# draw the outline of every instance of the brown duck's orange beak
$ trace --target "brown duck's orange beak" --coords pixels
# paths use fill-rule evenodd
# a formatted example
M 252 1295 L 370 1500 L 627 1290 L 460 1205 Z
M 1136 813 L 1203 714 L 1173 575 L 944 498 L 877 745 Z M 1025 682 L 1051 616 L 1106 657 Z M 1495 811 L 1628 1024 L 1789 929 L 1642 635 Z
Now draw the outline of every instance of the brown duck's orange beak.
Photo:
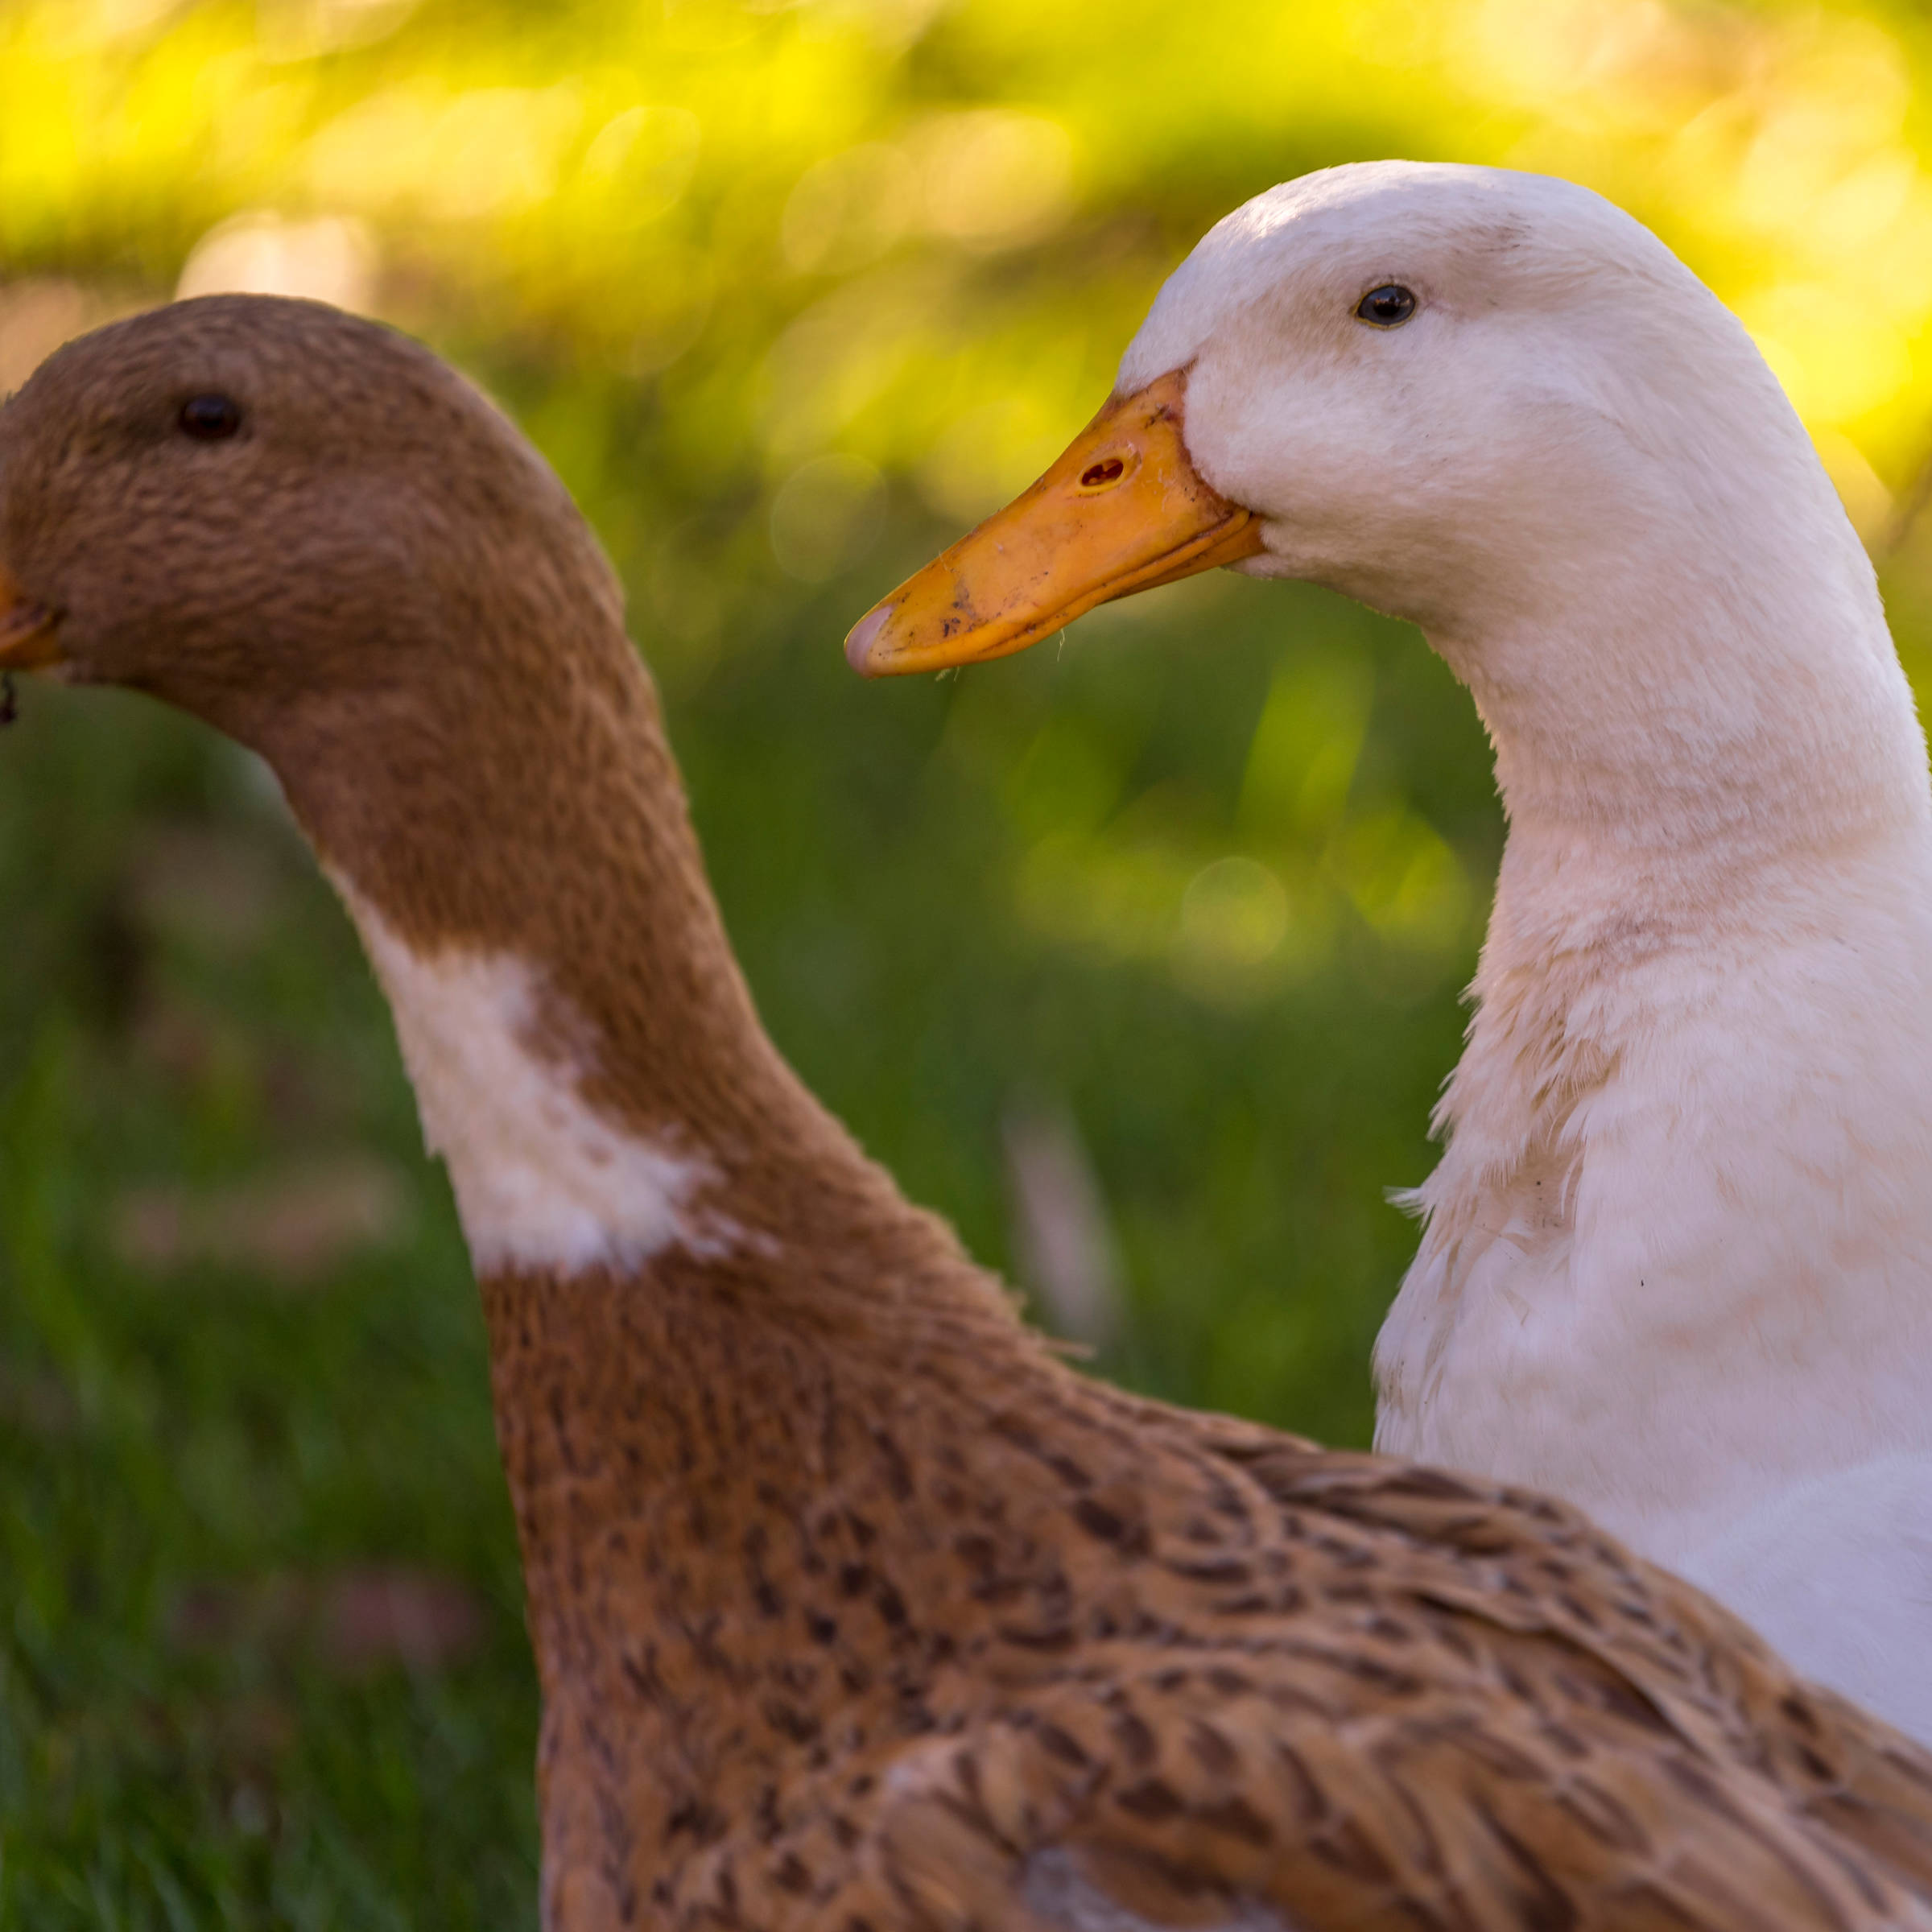
M 61 656 L 57 636 L 58 613 L 28 600 L 14 577 L 0 565 L 0 671 L 38 669 L 58 663 Z
M 1019 652 L 1101 603 L 1257 554 L 1263 547 L 1257 518 L 1218 494 L 1195 471 L 1183 440 L 1184 369 L 1170 373 L 1133 394 L 1112 398 L 1040 481 L 899 587 L 857 623 L 845 641 L 848 662 L 866 676 L 937 670 Z

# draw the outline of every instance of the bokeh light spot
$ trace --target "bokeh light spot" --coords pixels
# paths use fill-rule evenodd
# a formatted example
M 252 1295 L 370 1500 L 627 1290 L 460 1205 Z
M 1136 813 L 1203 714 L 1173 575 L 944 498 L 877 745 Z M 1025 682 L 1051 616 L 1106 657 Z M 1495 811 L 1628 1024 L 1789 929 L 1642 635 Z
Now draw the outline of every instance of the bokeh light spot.
M 857 456 L 834 453 L 802 464 L 782 485 L 773 501 L 770 525 L 772 551 L 781 568 L 791 576 L 811 583 L 824 581 L 861 559 L 877 537 L 884 509 L 884 485 L 877 469 Z
M 308 298 L 361 313 L 370 308 L 376 266 L 375 246 L 365 225 L 353 219 L 332 217 L 293 222 L 272 212 L 251 211 L 217 225 L 196 244 L 182 271 L 175 291 L 177 299 L 218 293 L 252 293 Z

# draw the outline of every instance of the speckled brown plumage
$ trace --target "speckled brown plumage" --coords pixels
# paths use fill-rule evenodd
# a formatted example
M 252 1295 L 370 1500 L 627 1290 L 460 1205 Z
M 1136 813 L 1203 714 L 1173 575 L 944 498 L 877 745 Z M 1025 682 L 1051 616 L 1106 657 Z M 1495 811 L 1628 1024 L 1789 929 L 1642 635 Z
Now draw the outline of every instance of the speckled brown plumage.
M 1839 1926 L 1932 1922 L 1932 1774 L 1917 1749 L 1832 1698 L 1797 1683 L 1737 1624 L 1556 1505 L 1129 1398 L 1073 1376 L 989 1308 L 949 1312 L 943 1266 L 906 1298 L 828 1324 L 762 1307 L 769 1286 L 667 1266 L 636 1297 L 603 1280 L 489 1283 L 505 1452 L 518 1504 L 547 1705 L 543 1752 L 555 1922 L 811 1927 L 1104 1924 L 1099 1899 L 1147 1923 L 1370 1927 Z
M 60 610 L 69 673 L 146 687 L 206 716 L 268 756 L 324 857 L 415 944 L 515 952 L 559 992 L 584 1096 L 613 1121 L 704 1149 L 731 1243 L 666 1248 L 625 1271 L 502 1268 L 482 1278 L 502 1454 L 518 1520 L 545 1707 L 541 1752 L 546 1924 L 576 1932 L 635 1926 L 852 1932 L 1134 1932 L 1137 1928 L 1932 1927 L 1932 1761 L 1884 1726 L 1798 1681 L 1725 1614 L 1550 1502 L 1133 1398 L 1071 1371 L 803 1092 L 760 1034 L 706 891 L 651 696 L 595 546 L 516 434 L 413 345 L 310 306 L 233 298 L 117 324 L 59 357 L 0 417 L 0 564 L 24 600 Z M 215 386 L 240 393 L 254 439 L 228 460 L 169 440 L 171 399 Z

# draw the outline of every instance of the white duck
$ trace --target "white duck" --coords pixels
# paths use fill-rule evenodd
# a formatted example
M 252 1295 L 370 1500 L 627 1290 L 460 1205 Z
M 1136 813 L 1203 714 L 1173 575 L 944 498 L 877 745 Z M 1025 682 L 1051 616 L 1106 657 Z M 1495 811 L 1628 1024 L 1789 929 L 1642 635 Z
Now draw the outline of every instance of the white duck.
M 1169 281 L 1125 357 L 1114 399 L 1046 479 L 867 616 L 848 647 L 869 673 L 942 666 L 1019 650 L 1099 601 L 1215 564 L 1327 584 L 1414 621 L 1472 692 L 1492 740 L 1509 828 L 1468 1047 L 1436 1115 L 1448 1150 L 1418 1195 L 1426 1232 L 1377 1346 L 1378 1447 L 1554 1491 L 1738 1608 L 1802 1667 L 1932 1740 L 1932 806 L 1925 744 L 1868 561 L 1794 413 L 1740 325 L 1648 230 L 1592 192 L 1562 180 L 1480 168 L 1389 163 L 1336 168 L 1270 190 L 1219 224 Z

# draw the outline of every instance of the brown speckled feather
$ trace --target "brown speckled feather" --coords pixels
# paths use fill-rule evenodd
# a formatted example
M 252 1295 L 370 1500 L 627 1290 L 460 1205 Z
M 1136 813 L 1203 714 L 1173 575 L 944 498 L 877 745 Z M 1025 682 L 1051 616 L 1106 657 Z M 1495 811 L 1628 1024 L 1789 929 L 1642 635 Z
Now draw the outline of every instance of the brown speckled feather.
M 118 324 L 62 353 L 0 415 L 0 567 L 29 603 L 58 612 L 68 674 L 148 689 L 213 720 L 266 756 L 331 869 L 421 956 L 512 960 L 543 992 L 521 1043 L 613 1133 L 703 1154 L 704 1241 L 672 1241 L 633 1264 L 485 1269 L 499 1436 L 520 1531 L 545 1707 L 540 1750 L 546 1924 L 555 1932 L 644 1926 L 797 1932 L 1058 1932 L 1812 1928 L 1932 1927 L 1932 1759 L 1885 1726 L 1793 1677 L 1736 1620 L 1554 1503 L 1129 1397 L 1075 1374 L 801 1089 L 762 1034 L 707 891 L 649 683 L 624 636 L 615 586 L 568 500 L 510 427 L 414 345 L 309 304 L 229 298 Z M 182 448 L 169 431 L 181 396 L 232 390 L 248 428 L 228 452 Z
M 709 1416 L 699 1399 L 659 1408 L 687 1479 L 660 1529 L 599 1564 L 604 1589 L 689 1606 L 653 1625 L 634 1665 L 548 1680 L 552 1766 L 667 1741 L 624 1804 L 623 1862 L 648 1819 L 668 1856 L 634 1909 L 650 1922 L 720 1926 L 1838 1926 L 1932 1924 L 1932 1765 L 1917 1748 L 1838 1699 L 1796 1681 L 1734 1619 L 1556 1505 L 1374 1457 L 1330 1453 L 1253 1426 L 1166 1410 L 1084 1382 L 982 1307 L 976 1332 L 924 1337 L 912 1310 L 828 1344 L 794 1337 L 769 1365 L 791 1392 L 768 1391 L 758 1347 L 717 1310 L 716 1280 L 672 1273 L 594 1357 L 609 1366 L 673 1352 L 700 1387 L 736 1386 L 738 1401 Z M 578 1542 L 532 1500 L 555 1492 L 543 1426 L 506 1444 L 524 1508 L 534 1608 L 551 1600 L 543 1554 Z M 553 1777 L 551 1816 L 569 1815 L 581 1851 L 559 1863 L 598 1889 L 611 1841 Z M 500 1371 L 522 1379 L 534 1335 L 506 1344 L 500 1319 L 526 1285 L 494 1282 Z M 599 1316 L 547 1303 L 576 1353 Z

